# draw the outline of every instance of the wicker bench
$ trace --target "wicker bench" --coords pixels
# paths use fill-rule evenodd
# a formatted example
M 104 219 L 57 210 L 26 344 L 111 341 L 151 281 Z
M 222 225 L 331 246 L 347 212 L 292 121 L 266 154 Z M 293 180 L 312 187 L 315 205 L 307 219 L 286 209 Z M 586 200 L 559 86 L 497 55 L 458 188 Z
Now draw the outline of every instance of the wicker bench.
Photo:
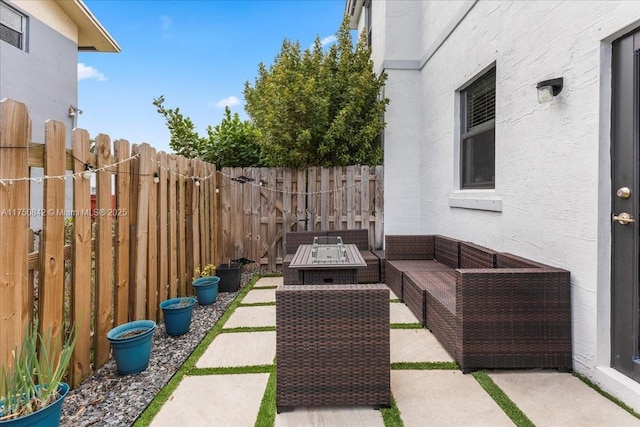
M 337 405 L 371 405 L 377 407 L 388 407 L 390 403 L 390 341 L 389 318 L 389 292 L 386 286 L 377 284 L 367 285 L 344 284 L 317 286 L 310 285 L 280 286 L 276 291 L 276 404 L 278 413 L 296 406 Z
M 358 283 L 381 283 L 381 275 L 380 256 L 384 257 L 384 252 L 375 253 L 370 250 L 368 230 L 364 229 L 358 229 L 356 230 L 307 231 L 297 232 L 287 232 L 285 235 L 285 256 L 283 260 L 283 266 L 284 284 L 289 285 L 294 284 L 298 284 L 298 275 L 297 271 L 292 271 L 289 266 L 294 255 L 299 245 L 304 244 L 312 244 L 314 237 L 331 236 L 340 236 L 345 244 L 352 244 L 356 245 L 367 266 L 358 270 Z
M 470 243 L 442 236 L 386 236 L 386 276 L 389 287 L 401 298 L 422 324 L 428 327 L 465 372 L 483 368 L 555 368 L 569 371 L 572 365 L 570 272 L 506 253 L 501 253 Z

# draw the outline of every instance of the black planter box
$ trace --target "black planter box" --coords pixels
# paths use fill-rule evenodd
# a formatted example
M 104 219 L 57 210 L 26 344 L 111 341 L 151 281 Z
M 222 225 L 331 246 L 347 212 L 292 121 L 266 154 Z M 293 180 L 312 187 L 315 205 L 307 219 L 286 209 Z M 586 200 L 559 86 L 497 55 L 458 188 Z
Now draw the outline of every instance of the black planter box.
M 233 262 L 229 264 L 225 263 L 221 264 L 216 267 L 216 276 L 220 277 L 218 289 L 219 292 L 235 292 L 239 290 L 241 279 L 241 273 L 243 265 L 242 263 Z

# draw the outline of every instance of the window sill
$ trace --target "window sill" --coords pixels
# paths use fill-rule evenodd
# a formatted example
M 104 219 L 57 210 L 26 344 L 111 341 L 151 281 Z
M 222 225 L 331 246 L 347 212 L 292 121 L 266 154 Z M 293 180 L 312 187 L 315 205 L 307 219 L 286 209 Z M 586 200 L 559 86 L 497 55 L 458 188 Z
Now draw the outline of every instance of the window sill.
M 449 206 L 452 208 L 457 208 L 489 211 L 502 212 L 502 198 L 496 195 L 495 190 L 459 190 L 461 191 L 456 191 L 449 196 Z

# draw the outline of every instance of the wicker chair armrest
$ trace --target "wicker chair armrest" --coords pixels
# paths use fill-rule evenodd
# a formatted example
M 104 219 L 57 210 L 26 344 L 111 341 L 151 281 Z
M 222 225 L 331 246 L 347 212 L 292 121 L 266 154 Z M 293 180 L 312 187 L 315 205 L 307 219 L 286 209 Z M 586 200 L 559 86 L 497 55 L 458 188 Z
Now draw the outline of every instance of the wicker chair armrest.
M 542 309 L 547 310 L 566 308 L 570 320 L 571 291 L 570 286 L 570 271 L 551 267 L 549 268 L 512 268 L 494 269 L 490 268 L 472 269 L 456 269 L 456 306 L 458 311 L 467 314 L 472 312 L 485 311 L 495 314 L 496 310 L 503 311 L 507 308 L 511 310 L 519 310 L 523 313 L 535 312 L 539 314 L 543 313 Z
M 433 259 L 435 250 L 434 245 L 434 235 L 385 235 L 385 255 L 387 260 L 408 260 Z

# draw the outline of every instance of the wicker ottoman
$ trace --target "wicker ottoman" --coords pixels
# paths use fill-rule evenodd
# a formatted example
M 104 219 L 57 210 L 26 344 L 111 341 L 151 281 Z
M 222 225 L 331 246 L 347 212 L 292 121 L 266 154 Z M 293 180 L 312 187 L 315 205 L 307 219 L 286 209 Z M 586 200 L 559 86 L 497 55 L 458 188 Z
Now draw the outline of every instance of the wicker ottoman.
M 371 405 L 375 407 L 388 407 L 390 403 L 390 356 L 389 291 L 385 285 L 360 285 L 344 284 L 319 286 L 310 285 L 280 286 L 276 291 L 276 335 L 277 339 L 276 356 L 276 404 L 278 413 L 296 406 L 343 405 Z

